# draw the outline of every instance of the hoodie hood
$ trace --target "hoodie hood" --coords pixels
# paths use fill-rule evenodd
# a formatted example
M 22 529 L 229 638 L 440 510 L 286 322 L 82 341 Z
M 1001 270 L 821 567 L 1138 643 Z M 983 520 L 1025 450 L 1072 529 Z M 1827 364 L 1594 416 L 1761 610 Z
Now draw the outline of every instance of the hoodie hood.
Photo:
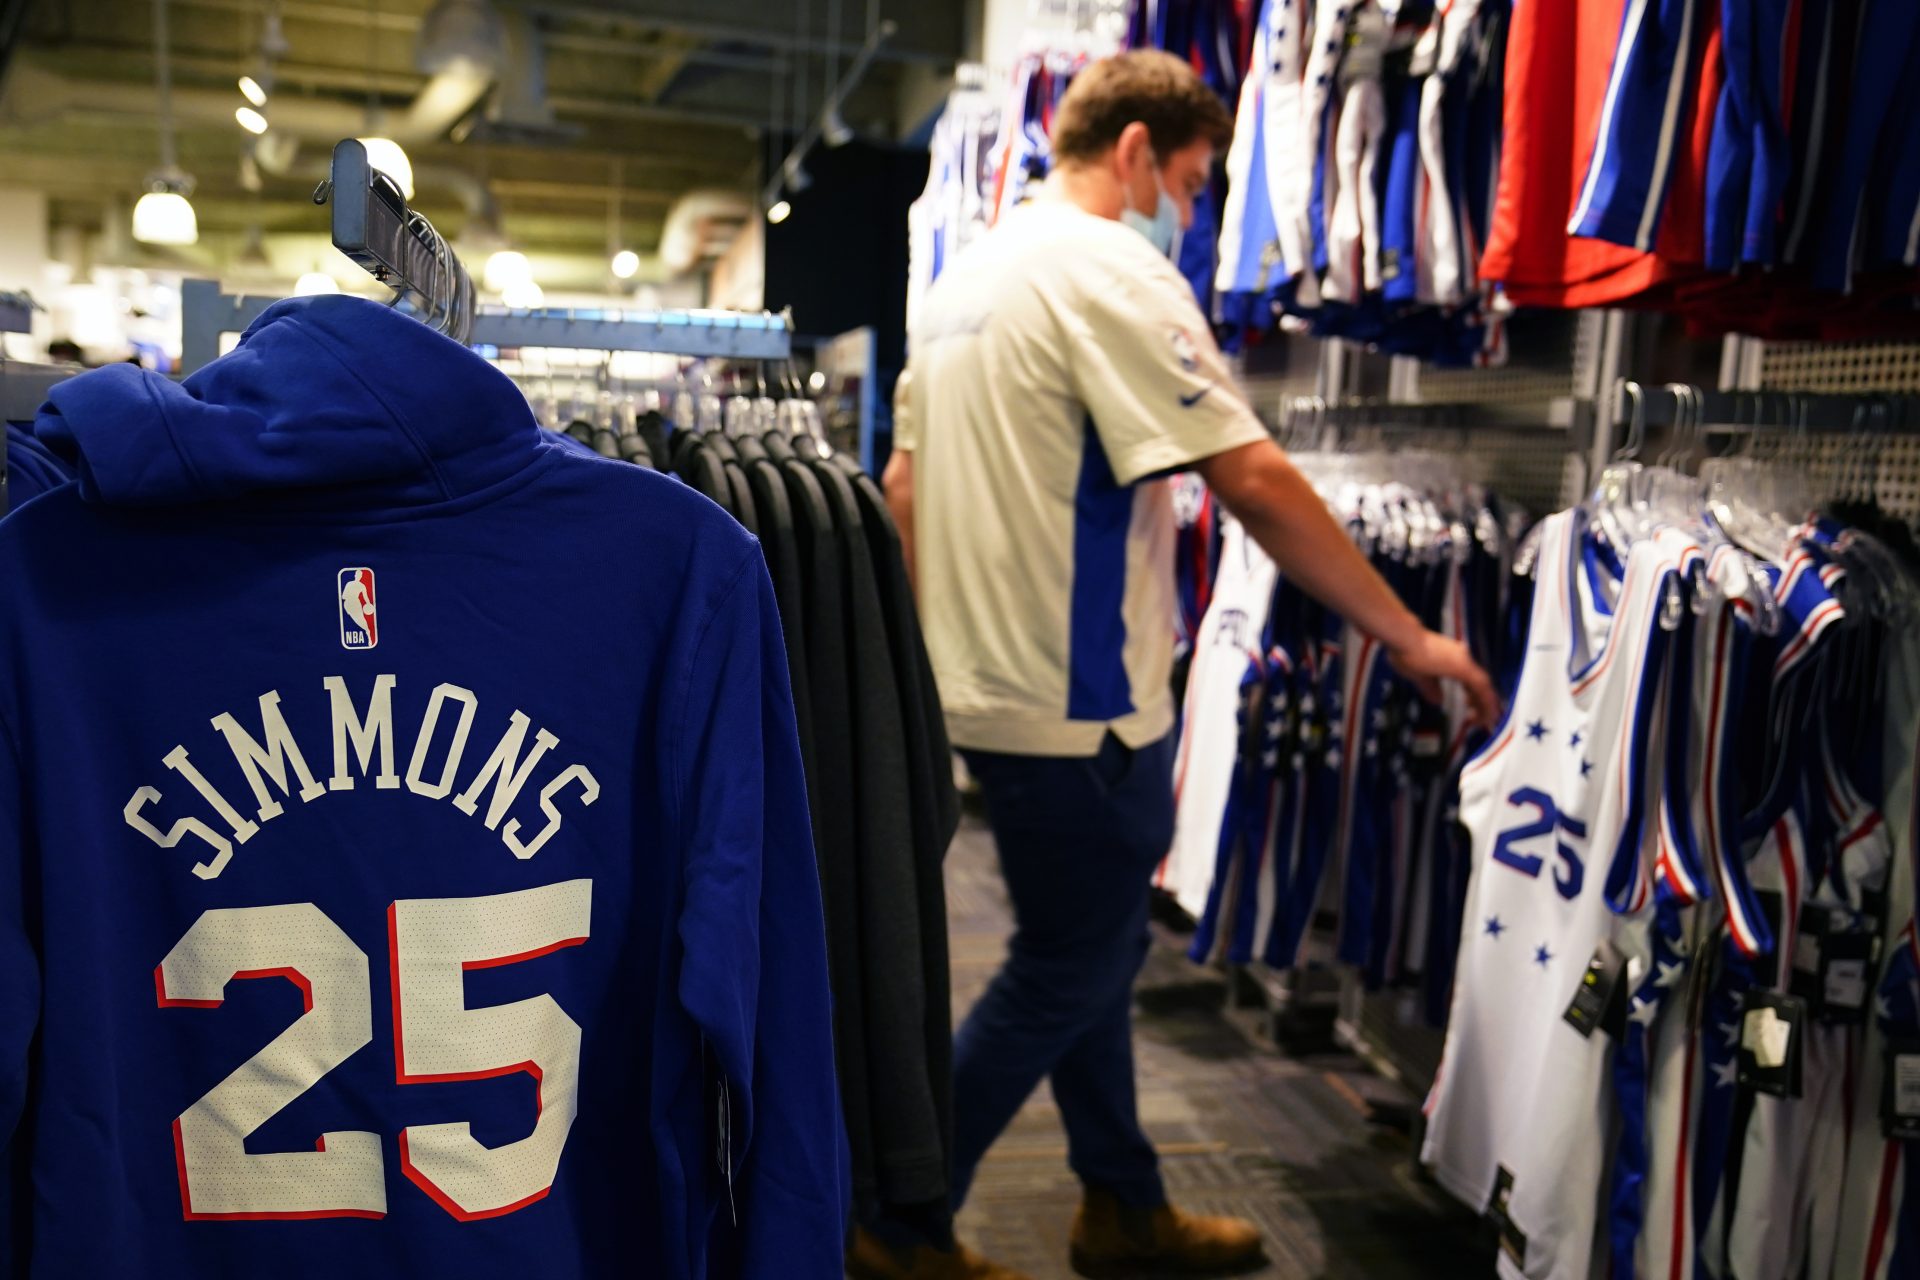
M 543 447 L 527 402 L 509 378 L 469 350 L 406 314 L 363 298 L 337 295 L 284 300 L 270 307 L 247 329 L 236 349 L 179 383 L 131 365 L 107 366 L 56 384 L 35 423 L 35 435 L 76 467 L 85 500 L 117 506 L 158 507 L 259 499 L 281 508 L 383 509 L 450 501 L 493 485 L 537 459 Z

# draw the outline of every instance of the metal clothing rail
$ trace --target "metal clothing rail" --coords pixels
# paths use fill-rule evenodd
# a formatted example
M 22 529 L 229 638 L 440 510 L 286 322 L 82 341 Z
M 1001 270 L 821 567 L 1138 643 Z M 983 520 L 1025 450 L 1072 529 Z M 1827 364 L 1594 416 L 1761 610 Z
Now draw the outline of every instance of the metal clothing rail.
M 53 386 L 81 371 L 77 366 L 48 364 L 0 359 L 0 421 L 31 422 Z
M 0 333 L 31 333 L 31 312 L 34 306 L 32 299 L 23 293 L 0 292 Z
M 695 357 L 753 360 L 783 360 L 790 357 L 793 333 L 790 315 L 712 310 L 633 311 L 589 309 L 485 312 L 476 315 L 470 343 L 501 348 L 532 347 L 638 352 Z
M 1646 427 L 1671 427 L 1691 411 L 1680 406 L 1683 396 L 1691 396 L 1698 404 L 1696 424 L 1710 431 L 1805 431 L 1823 433 L 1854 431 L 1901 432 L 1920 429 L 1920 396 L 1865 393 L 1843 394 L 1708 390 L 1689 386 L 1682 390 L 1675 384 L 1640 385 L 1638 393 L 1640 420 Z M 1636 410 L 1635 397 L 1622 393 L 1612 397 L 1615 428 L 1630 427 Z
M 782 361 L 791 355 L 792 325 L 788 314 L 696 310 L 676 311 L 625 311 L 609 309 L 550 309 L 534 311 L 481 311 L 473 317 L 470 345 L 503 348 L 527 347 L 640 352 L 706 358 Z M 242 331 L 280 298 L 223 294 L 217 282 L 191 279 L 183 283 L 183 373 L 191 373 L 217 358 L 222 334 Z

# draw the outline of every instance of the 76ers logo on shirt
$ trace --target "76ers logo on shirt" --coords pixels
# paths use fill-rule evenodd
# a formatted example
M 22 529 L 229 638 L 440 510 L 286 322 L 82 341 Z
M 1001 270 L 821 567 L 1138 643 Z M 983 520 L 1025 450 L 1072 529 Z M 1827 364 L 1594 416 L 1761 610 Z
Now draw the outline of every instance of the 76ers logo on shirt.
M 1182 369 L 1188 372 L 1196 372 L 1199 367 L 1198 349 L 1192 337 L 1184 328 L 1176 327 L 1171 332 L 1169 336 L 1174 353 Z
M 342 568 L 337 575 L 337 597 L 343 648 L 351 650 L 371 649 L 377 645 L 376 593 L 374 572 L 369 567 Z

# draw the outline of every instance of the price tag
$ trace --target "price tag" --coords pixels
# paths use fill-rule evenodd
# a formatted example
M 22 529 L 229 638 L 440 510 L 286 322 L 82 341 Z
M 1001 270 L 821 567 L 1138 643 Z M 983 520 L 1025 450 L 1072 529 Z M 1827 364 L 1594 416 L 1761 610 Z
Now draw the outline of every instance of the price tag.
M 1828 963 L 1824 982 L 1825 1010 L 1828 1014 L 1844 1011 L 1852 1011 L 1857 1015 L 1864 1012 L 1867 987 L 1866 961 L 1862 959 L 1845 959 L 1831 958 Z
M 1500 1165 L 1496 1170 L 1495 1183 L 1486 1215 L 1498 1234 L 1500 1248 L 1514 1267 L 1523 1269 L 1526 1261 L 1527 1238 L 1510 1216 L 1510 1201 L 1514 1178 L 1512 1172 Z
M 1353 12 L 1346 39 L 1346 49 L 1338 70 L 1337 83 L 1344 89 L 1363 79 L 1380 80 L 1392 32 L 1391 26 L 1376 5 L 1361 4 Z
M 1804 929 L 1797 935 L 1793 960 L 1793 967 L 1798 972 L 1811 975 L 1819 972 L 1821 949 L 1819 936 Z
M 1891 1040 L 1886 1046 L 1882 1104 L 1882 1124 L 1884 1136 L 1891 1141 L 1920 1141 L 1920 1039 Z
M 1773 1096 L 1798 1098 L 1801 1094 L 1802 1044 L 1801 1032 L 1806 1020 L 1807 1004 L 1799 997 L 1758 989 L 1747 992 L 1742 1002 L 1741 1039 L 1738 1057 L 1738 1078 L 1741 1084 Z
M 1870 1003 L 1871 985 L 1879 950 L 1879 942 L 1872 919 L 1835 911 L 1823 940 L 1819 983 L 1820 1001 L 1816 1011 L 1819 1020 L 1827 1024 L 1864 1025 Z
M 1752 1054 L 1758 1067 L 1763 1070 L 1776 1070 L 1786 1064 L 1792 1032 L 1791 1025 L 1779 1017 L 1773 1008 L 1761 1007 L 1747 1013 L 1743 1033 L 1743 1047 Z
M 1608 941 L 1602 940 L 1583 973 L 1570 1004 L 1562 1017 L 1584 1038 L 1590 1038 L 1596 1028 L 1617 1039 L 1624 1028 L 1626 993 L 1623 981 L 1626 961 Z

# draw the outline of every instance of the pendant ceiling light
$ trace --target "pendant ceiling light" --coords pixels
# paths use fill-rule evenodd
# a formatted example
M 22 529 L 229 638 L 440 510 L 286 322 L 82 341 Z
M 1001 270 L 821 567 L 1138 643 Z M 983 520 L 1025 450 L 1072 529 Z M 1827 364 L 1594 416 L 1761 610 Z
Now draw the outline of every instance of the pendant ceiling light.
M 619 280 L 630 280 L 637 272 L 640 261 L 636 252 L 621 246 L 621 202 L 623 179 L 623 167 L 619 159 L 614 159 L 612 167 L 607 235 L 611 272 Z
M 359 139 L 366 149 L 369 166 L 386 174 L 400 190 L 404 197 L 411 201 L 415 193 L 413 170 L 409 158 L 398 142 L 384 136 L 368 136 Z
M 198 241 L 197 220 L 190 198 L 194 180 L 177 166 L 171 107 L 171 84 L 167 0 L 153 0 L 160 166 L 147 176 L 147 190 L 134 206 L 132 232 L 134 239 L 143 243 L 174 246 L 191 245 Z
M 532 278 L 531 266 L 524 254 L 510 249 L 495 252 L 488 259 L 483 269 L 483 283 L 486 290 L 493 293 L 503 294 L 515 286 L 530 282 Z

